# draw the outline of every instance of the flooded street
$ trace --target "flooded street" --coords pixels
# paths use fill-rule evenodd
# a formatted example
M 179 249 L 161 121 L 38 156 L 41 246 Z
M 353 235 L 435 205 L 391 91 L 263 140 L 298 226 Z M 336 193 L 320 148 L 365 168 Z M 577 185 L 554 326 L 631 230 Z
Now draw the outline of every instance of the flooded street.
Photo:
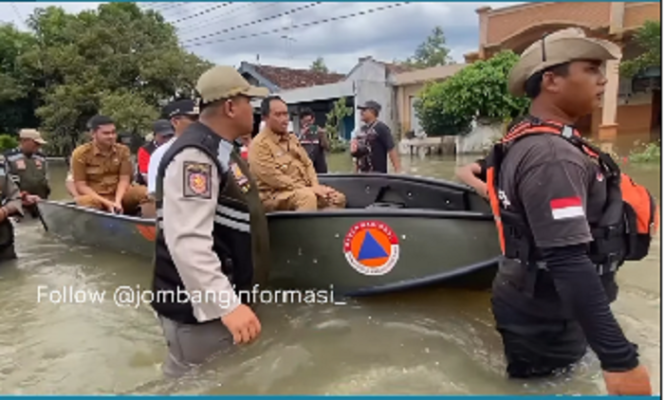
M 5 317 L 0 327 L 0 394 L 100 394 L 105 393 L 172 394 L 605 394 L 599 361 L 590 354 L 575 373 L 567 377 L 525 382 L 506 380 L 500 338 L 494 329 L 487 292 L 437 289 L 351 301 L 344 305 L 323 304 L 313 305 L 261 305 L 258 313 L 263 329 L 260 340 L 253 345 L 220 357 L 197 375 L 174 384 L 162 380 L 160 366 L 167 352 L 158 322 L 148 305 L 124 309 L 107 300 L 103 303 L 55 304 L 44 299 L 38 302 L 38 287 L 45 284 L 50 290 L 70 286 L 80 289 L 113 291 L 121 285 L 150 287 L 151 262 L 128 256 L 66 245 L 45 234 L 39 222 L 31 221 L 17 227 L 17 250 L 20 260 L 0 266 L 0 297 Z M 619 275 L 620 295 L 613 308 L 629 339 L 639 345 L 641 358 L 650 370 L 655 392 L 660 393 L 660 247 L 658 237 L 651 247 L 651 254 L 645 261 L 624 266 Z M 401 158 L 405 170 L 410 174 L 452 179 L 455 162 L 452 158 Z M 625 170 L 659 196 L 660 190 L 660 170 L 658 165 Z M 64 165 L 51 165 L 51 179 L 56 198 L 66 198 Z M 350 171 L 350 158 L 345 155 L 333 155 L 328 161 L 332 171 Z

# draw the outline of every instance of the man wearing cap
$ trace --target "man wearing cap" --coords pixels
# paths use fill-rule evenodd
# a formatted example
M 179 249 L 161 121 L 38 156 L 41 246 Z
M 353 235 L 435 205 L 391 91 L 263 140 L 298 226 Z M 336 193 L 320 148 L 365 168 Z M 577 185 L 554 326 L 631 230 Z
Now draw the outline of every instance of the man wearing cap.
M 200 106 L 199 121 L 190 125 L 165 153 L 159 166 L 156 183 L 157 231 L 154 266 L 152 307 L 159 316 L 169 351 L 163 370 L 167 376 L 176 377 L 234 344 L 245 344 L 257 338 L 262 325 L 248 304 L 252 299 L 247 294 L 255 283 L 265 283 L 270 254 L 267 220 L 247 165 L 234 148 L 234 141 L 253 130 L 253 114 L 252 99 L 267 96 L 268 90 L 251 86 L 232 66 L 217 66 L 205 72 L 196 84 Z M 178 292 L 189 292 L 190 298 L 168 296 Z
M 602 67 L 605 61 L 620 58 L 620 50 L 613 43 L 587 38 L 580 29 L 566 29 L 546 36 L 526 49 L 510 73 L 509 86 L 511 94 L 528 96 L 532 101 L 528 117 L 513 127 L 501 144 L 496 145 L 487 159 L 487 186 L 505 254 L 492 288 L 492 307 L 497 329 L 502 337 L 507 363 L 507 372 L 511 377 L 524 378 L 548 375 L 568 368 L 582 358 L 589 344 L 600 360 L 608 393 L 622 395 L 650 395 L 651 391 L 648 372 L 639 360 L 636 346 L 627 340 L 609 305 L 618 296 L 614 270 L 603 264 L 595 264 L 600 250 L 592 248 L 594 232 L 609 200 L 608 174 L 592 159 L 573 144 L 573 125 L 600 105 L 606 82 Z
M 327 208 L 344 208 L 346 204 L 345 195 L 329 187 L 320 184 L 313 163 L 295 135 L 288 132 L 288 111 L 286 103 L 280 98 L 275 96 L 264 99 L 261 105 L 261 114 L 266 123 L 264 130 L 260 132 L 252 142 L 249 151 L 249 162 L 251 170 L 258 182 L 261 198 L 268 211 L 314 211 Z
M 108 117 L 99 115 L 94 117 L 89 121 L 92 137 L 91 141 L 77 147 L 72 154 L 71 168 L 76 190 L 79 196 L 74 199 L 78 205 L 116 213 L 134 214 L 138 212 L 140 205 L 148 201 L 146 186 L 131 185 L 131 177 L 133 170 L 129 148 L 125 145 L 117 142 L 117 135 L 114 121 Z
M 387 160 L 389 156 L 393 166 L 395 174 L 400 172 L 400 161 L 391 132 L 388 126 L 378 119 L 381 110 L 381 106 L 377 101 L 369 100 L 365 104 L 357 107 L 361 112 L 361 119 L 364 124 L 355 138 L 351 139 L 351 154 L 355 159 L 357 172 L 387 173 L 388 169 Z
M 169 119 L 174 131 L 175 138 L 179 137 L 190 125 L 198 120 L 198 108 L 193 100 L 189 99 L 183 99 L 172 102 L 165 107 L 162 113 Z M 159 165 L 164 154 L 170 147 L 174 140 L 169 140 L 156 149 L 150 158 L 148 169 L 147 178 L 148 193 L 152 196 L 156 191 L 156 179 Z
M 153 138 L 148 142 L 139 148 L 137 156 L 138 165 L 138 169 L 135 180 L 138 184 L 147 186 L 148 182 L 148 169 L 151 157 L 155 150 L 170 140 L 176 134 L 169 120 L 160 119 L 154 122 L 153 127 Z
M 8 173 L 20 189 L 22 202 L 24 207 L 31 215 L 36 216 L 37 209 L 34 204 L 40 199 L 47 199 L 51 192 L 48 175 L 46 158 L 39 150 L 42 145 L 47 142 L 43 139 L 38 131 L 34 129 L 22 129 L 19 134 L 20 144 L 18 148 L 7 151 L 4 155 L 7 161 Z

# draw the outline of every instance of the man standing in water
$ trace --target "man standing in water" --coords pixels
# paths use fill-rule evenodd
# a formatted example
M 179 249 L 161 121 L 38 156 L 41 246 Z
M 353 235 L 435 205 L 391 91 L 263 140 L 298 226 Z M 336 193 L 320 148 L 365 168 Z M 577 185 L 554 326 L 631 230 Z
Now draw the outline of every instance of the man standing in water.
M 315 115 L 311 109 L 305 108 L 300 113 L 300 130 L 299 139 L 301 144 L 306 151 L 313 163 L 316 173 L 320 174 L 324 174 L 328 172 L 326 160 L 326 152 L 330 150 L 330 147 L 325 130 L 319 127 L 315 123 Z
M 612 395 L 651 395 L 649 374 L 639 360 L 636 346 L 627 340 L 609 305 L 618 296 L 615 274 L 622 252 L 622 239 L 610 241 L 616 234 L 609 220 L 621 223 L 624 214 L 610 215 L 607 210 L 623 206 L 622 195 L 614 196 L 616 178 L 578 145 L 572 125 L 599 106 L 607 80 L 602 71 L 603 62 L 620 57 L 619 50 L 613 43 L 587 38 L 579 29 L 566 29 L 542 38 L 526 49 L 510 73 L 509 88 L 513 95 L 527 95 L 532 101 L 528 117 L 513 127 L 487 158 L 487 188 L 505 256 L 492 287 L 492 308 L 498 331 L 502 336 L 509 377 L 522 378 L 545 376 L 568 368 L 580 360 L 590 346 L 600 360 L 608 393 Z
M 5 157 L 7 161 L 8 174 L 21 190 L 21 197 L 24 208 L 35 218 L 37 214 L 36 203 L 39 199 L 48 199 L 51 191 L 48 179 L 48 174 L 46 158 L 39 150 L 42 145 L 46 143 L 42 138 L 39 132 L 33 129 L 22 129 L 19 134 L 20 142 L 20 147 L 5 152 Z
M 261 324 L 250 307 L 244 293 L 252 287 L 253 282 L 266 283 L 269 258 L 269 241 L 266 217 L 247 165 L 234 149 L 234 140 L 253 131 L 253 114 L 252 99 L 267 96 L 269 90 L 251 86 L 232 66 L 216 66 L 199 77 L 196 87 L 200 100 L 200 121 L 190 125 L 165 153 L 159 167 L 156 181 L 157 231 L 154 266 L 152 307 L 158 314 L 170 353 L 162 368 L 167 376 L 177 377 L 233 344 L 246 344 L 257 338 L 261 331 Z M 172 295 L 179 292 L 188 292 L 189 298 Z
M 11 216 L 17 215 L 22 218 L 23 214 L 20 190 L 10 177 L 7 170 L 7 161 L 4 156 L 0 155 L 0 262 L 11 260 L 17 258 L 14 245 L 14 226 L 9 218 Z
M 357 108 L 361 111 L 361 119 L 364 124 L 355 138 L 352 139 L 350 148 L 351 154 L 356 160 L 356 170 L 359 172 L 372 173 L 387 173 L 388 169 L 387 158 L 391 160 L 395 173 L 400 173 L 400 160 L 394 142 L 391 131 L 387 125 L 378 119 L 381 109 L 381 105 L 375 101 L 369 101 Z

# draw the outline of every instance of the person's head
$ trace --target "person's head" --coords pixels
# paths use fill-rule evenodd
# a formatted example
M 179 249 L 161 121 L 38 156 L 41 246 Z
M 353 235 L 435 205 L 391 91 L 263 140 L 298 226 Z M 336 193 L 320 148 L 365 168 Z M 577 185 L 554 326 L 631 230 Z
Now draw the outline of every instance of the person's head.
M 200 120 L 225 138 L 232 141 L 241 136 L 251 133 L 254 125 L 253 108 L 251 101 L 255 98 L 265 98 L 269 93 L 268 89 L 251 86 L 234 67 L 226 66 L 216 66 L 202 74 L 197 83 L 196 88 L 200 109 Z
M 93 142 L 102 147 L 109 147 L 116 143 L 117 137 L 116 129 L 114 121 L 110 118 L 102 115 L 98 115 L 91 118 L 88 124 Z
M 180 99 L 172 102 L 165 106 L 162 113 L 166 119 L 168 118 L 175 131 L 175 135 L 180 135 L 187 127 L 198 120 L 199 111 L 194 100 L 190 99 Z
M 357 107 L 361 112 L 360 116 L 362 121 L 365 123 L 370 123 L 376 120 L 380 114 L 381 106 L 378 102 L 372 100 L 368 100 L 364 104 Z
M 25 154 L 30 155 L 36 153 L 44 143 L 45 145 L 46 141 L 41 137 L 41 133 L 34 129 L 22 129 L 19 133 L 20 145 L 21 151 Z
M 304 108 L 304 109 L 300 111 L 300 126 L 301 126 L 306 129 L 308 127 L 315 123 L 315 116 L 312 110 L 308 108 Z
M 162 119 L 154 122 L 153 127 L 154 143 L 155 141 L 157 145 L 161 145 L 169 140 L 175 135 L 175 131 L 169 120 Z
M 287 105 L 279 96 L 270 96 L 263 99 L 261 106 L 261 116 L 266 125 L 266 127 L 276 134 L 285 135 L 289 133 L 289 114 Z
M 527 95 L 533 102 L 533 106 L 556 109 L 563 113 L 572 120 L 576 120 L 589 114 L 601 104 L 606 79 L 603 70 L 603 62 L 620 58 L 620 48 L 611 42 L 586 37 L 581 29 L 571 28 L 555 32 L 535 42 L 524 51 L 519 60 L 510 73 L 509 80 L 509 89 L 512 94 L 518 96 Z

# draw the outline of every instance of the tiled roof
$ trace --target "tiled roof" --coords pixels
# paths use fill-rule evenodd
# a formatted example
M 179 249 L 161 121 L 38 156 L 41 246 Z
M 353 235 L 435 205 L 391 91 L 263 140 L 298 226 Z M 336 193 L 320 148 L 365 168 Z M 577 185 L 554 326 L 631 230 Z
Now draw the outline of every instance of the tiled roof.
M 250 64 L 246 63 L 255 69 L 259 74 L 284 90 L 336 83 L 344 80 L 345 76 L 344 74 L 318 72 L 304 69 L 295 69 L 282 67 L 263 65 Z

